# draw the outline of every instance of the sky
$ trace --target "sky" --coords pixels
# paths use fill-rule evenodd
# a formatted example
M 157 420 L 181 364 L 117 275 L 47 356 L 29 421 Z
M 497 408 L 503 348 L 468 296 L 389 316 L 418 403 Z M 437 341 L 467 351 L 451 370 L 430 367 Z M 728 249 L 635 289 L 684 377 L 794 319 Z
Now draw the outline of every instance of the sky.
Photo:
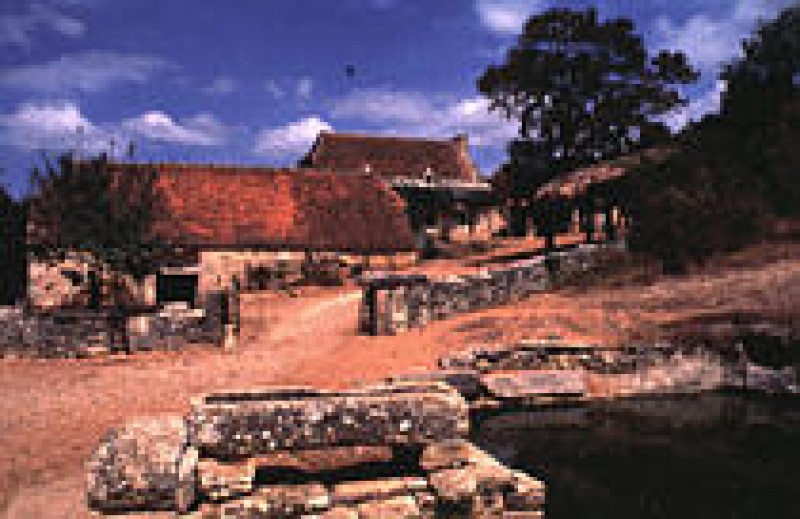
M 602 18 L 631 17 L 649 49 L 683 50 L 702 74 L 699 82 L 685 91 L 691 103 L 667 117 L 673 129 L 716 109 L 725 86 L 717 78 L 720 64 L 739 55 L 741 39 L 751 33 L 759 21 L 773 19 L 791 0 L 443 0 L 5 0 L 0 3 L 0 179 L 16 195 L 24 191 L 28 171 L 44 157 L 69 148 L 85 155 L 103 151 L 122 157 L 132 142 L 136 161 L 292 165 L 306 152 L 320 130 L 442 138 L 468 133 L 474 158 L 485 176 L 491 174 L 504 157 L 506 143 L 515 135 L 517 125 L 490 111 L 475 82 L 488 65 L 501 63 L 506 49 L 513 44 L 527 16 L 554 7 L 597 8 Z

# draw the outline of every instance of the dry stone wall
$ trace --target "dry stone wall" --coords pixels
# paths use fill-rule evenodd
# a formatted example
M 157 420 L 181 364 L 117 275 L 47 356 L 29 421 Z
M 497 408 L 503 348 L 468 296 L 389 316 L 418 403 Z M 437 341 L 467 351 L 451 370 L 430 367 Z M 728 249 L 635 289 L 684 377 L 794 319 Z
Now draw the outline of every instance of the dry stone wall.
M 569 343 L 557 340 L 522 342 L 506 346 L 479 347 L 439 359 L 439 370 L 390 378 L 388 382 L 444 382 L 458 390 L 474 409 L 487 409 L 601 399 L 610 399 L 648 395 L 691 394 L 727 389 L 732 389 L 768 393 L 796 394 L 800 392 L 796 367 L 773 369 L 755 364 L 744 355 L 734 360 L 703 348 L 692 349 L 667 343 L 614 346 Z
M 107 311 L 65 310 L 33 311 L 18 307 L 0 307 L 0 357 L 49 358 L 80 358 L 118 352 L 134 352 L 146 350 L 180 349 L 196 343 L 221 345 L 223 340 L 226 308 L 231 305 L 223 300 L 228 295 L 218 293 L 207 296 L 202 307 L 194 309 L 179 305 L 167 306 L 161 309 L 141 312 L 134 315 Z
M 443 277 L 431 277 L 392 275 L 372 276 L 361 281 L 364 287 L 360 315 L 361 332 L 376 335 L 391 335 L 415 328 L 423 327 L 431 321 L 447 319 L 458 314 L 486 309 L 513 302 L 547 290 L 554 285 L 592 268 L 600 251 L 610 247 L 619 248 L 619 244 L 581 245 L 569 250 L 515 263 L 503 269 L 489 270 L 474 274 Z

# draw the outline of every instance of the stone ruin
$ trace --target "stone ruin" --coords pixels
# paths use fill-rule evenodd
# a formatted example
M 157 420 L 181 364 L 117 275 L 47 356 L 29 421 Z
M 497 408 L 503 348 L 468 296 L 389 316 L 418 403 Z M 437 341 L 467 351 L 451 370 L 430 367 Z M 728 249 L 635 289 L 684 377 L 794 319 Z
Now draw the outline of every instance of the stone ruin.
M 187 417 L 174 416 L 134 421 L 106 435 L 88 463 L 88 504 L 100 512 L 171 510 L 196 519 L 245 519 L 291 517 L 348 518 L 501 517 L 544 517 L 544 483 L 507 467 L 465 440 L 469 431 L 469 406 L 453 388 L 441 383 L 400 383 L 340 391 L 324 391 L 304 388 L 275 389 L 207 394 L 194 399 Z M 285 469 L 286 458 L 312 460 L 290 470 Z M 383 452 L 382 462 L 363 453 Z

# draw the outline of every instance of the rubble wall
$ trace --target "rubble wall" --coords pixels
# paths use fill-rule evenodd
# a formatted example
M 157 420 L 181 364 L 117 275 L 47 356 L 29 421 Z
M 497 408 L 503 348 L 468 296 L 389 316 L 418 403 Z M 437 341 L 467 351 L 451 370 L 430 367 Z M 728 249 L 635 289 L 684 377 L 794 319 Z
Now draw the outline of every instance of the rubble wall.
M 178 305 L 167 306 L 161 309 L 141 312 L 133 315 L 127 313 L 108 311 L 64 310 L 34 311 L 19 307 L 0 307 L 0 357 L 47 358 L 82 358 L 118 352 L 134 352 L 146 350 L 174 350 L 198 343 L 220 345 L 223 341 L 225 321 L 225 304 L 222 300 L 225 295 L 216 293 L 206 298 L 203 307 L 194 309 Z

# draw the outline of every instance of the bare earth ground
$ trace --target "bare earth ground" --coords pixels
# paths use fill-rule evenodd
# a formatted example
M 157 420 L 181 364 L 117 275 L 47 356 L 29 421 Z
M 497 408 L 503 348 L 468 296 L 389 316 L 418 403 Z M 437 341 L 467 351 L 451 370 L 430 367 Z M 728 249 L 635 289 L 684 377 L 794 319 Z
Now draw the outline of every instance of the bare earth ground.
M 462 316 L 394 337 L 366 337 L 355 335 L 359 292 L 354 289 L 319 289 L 296 298 L 275 294 L 247 295 L 243 310 L 242 340 L 238 349 L 230 354 L 213 348 L 200 347 L 177 353 L 157 353 L 104 359 L 44 361 L 0 360 L 0 510 L 8 518 L 72 518 L 89 517 L 82 502 L 84 463 L 104 431 L 135 416 L 186 412 L 189 397 L 205 391 L 276 384 L 334 387 L 432 367 L 440 355 L 479 344 L 508 342 L 519 339 L 558 336 L 580 340 L 613 342 L 638 338 L 657 338 L 670 326 L 695 319 L 727 313 L 756 313 L 766 311 L 795 315 L 800 298 L 800 248 L 792 247 L 760 263 L 730 260 L 711 271 L 684 278 L 666 278 L 619 287 L 602 284 L 537 296 L 514 305 Z

